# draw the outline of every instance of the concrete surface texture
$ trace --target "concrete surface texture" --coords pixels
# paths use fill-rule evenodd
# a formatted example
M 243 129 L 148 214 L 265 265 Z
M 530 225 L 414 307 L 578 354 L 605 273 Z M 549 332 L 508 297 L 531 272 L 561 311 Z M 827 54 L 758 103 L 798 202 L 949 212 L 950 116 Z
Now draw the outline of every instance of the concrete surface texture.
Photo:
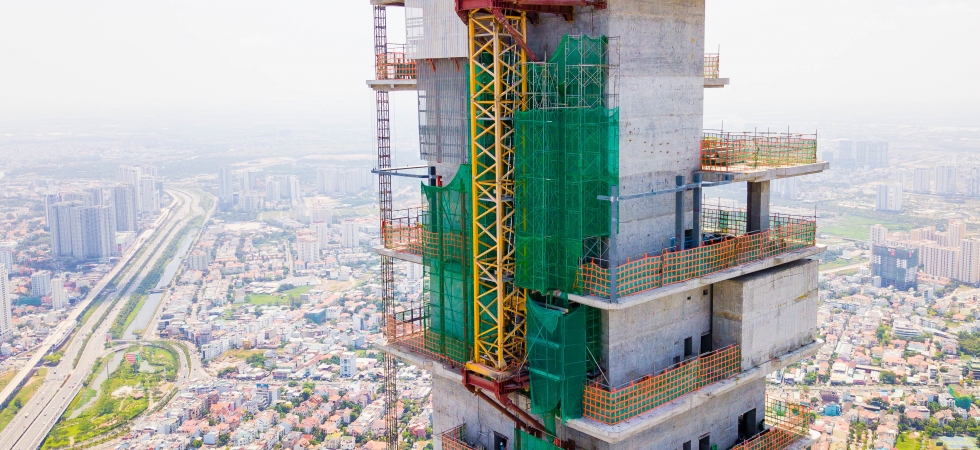
M 713 337 L 716 348 L 738 342 L 741 346 L 743 370 L 747 370 L 773 358 L 798 349 L 815 341 L 818 289 L 817 282 L 818 260 L 809 260 L 798 261 L 718 283 L 714 286 Z
M 603 358 L 606 366 L 604 372 L 611 386 L 618 386 L 646 375 L 658 373 L 675 363 L 677 358 L 684 359 L 684 338 L 692 338 L 693 355 L 700 354 L 700 337 L 711 330 L 711 305 L 710 288 L 699 288 L 669 296 L 622 310 L 602 311 L 602 338 Z
M 685 442 L 691 441 L 693 448 L 698 448 L 698 439 L 707 435 L 711 445 L 718 445 L 719 450 L 733 447 L 738 437 L 738 422 L 739 416 L 755 408 L 757 419 L 762 420 L 765 403 L 765 380 L 760 378 L 727 391 L 712 399 L 711 407 L 690 408 L 671 414 L 667 407 L 654 417 L 643 417 L 647 420 L 661 420 L 658 424 L 626 439 L 618 440 L 611 434 L 599 433 L 595 435 L 586 434 L 571 428 L 565 428 L 569 439 L 574 440 L 579 448 L 600 450 L 637 449 L 681 449 Z

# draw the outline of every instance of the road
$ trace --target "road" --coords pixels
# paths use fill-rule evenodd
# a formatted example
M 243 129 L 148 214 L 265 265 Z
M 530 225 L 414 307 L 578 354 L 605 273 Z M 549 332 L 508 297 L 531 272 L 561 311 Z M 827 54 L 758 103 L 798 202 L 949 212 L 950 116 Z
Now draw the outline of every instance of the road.
M 21 383 L 29 377 L 33 369 L 48 352 L 54 348 L 73 331 L 76 323 L 83 312 L 111 281 L 127 264 L 143 245 L 154 233 L 163 221 L 172 215 L 172 209 L 168 209 L 158 220 L 155 224 L 140 234 L 132 246 L 125 252 L 117 263 L 96 285 L 82 301 L 68 313 L 68 317 L 50 333 L 48 337 L 34 351 L 32 356 L 13 379 L 0 393 L 0 404 L 10 399 Z
M 96 362 L 113 350 L 105 348 L 104 339 L 116 317 L 126 303 L 125 298 L 132 294 L 142 280 L 149 274 L 171 240 L 179 239 L 178 233 L 194 217 L 192 205 L 194 198 L 185 191 L 171 191 L 172 196 L 183 200 L 159 234 L 154 237 L 148 248 L 156 250 L 145 252 L 140 259 L 127 273 L 120 286 L 124 286 L 135 276 L 136 278 L 118 302 L 105 301 L 76 335 L 68 346 L 59 365 L 50 369 L 43 384 L 0 435 L 0 448 L 32 450 L 38 448 L 73 399 L 82 388 L 82 382 L 91 372 Z M 96 321 L 111 305 L 112 309 L 94 331 Z M 92 335 L 91 339 L 82 347 L 86 337 Z M 79 353 L 78 365 L 73 367 L 75 359 Z

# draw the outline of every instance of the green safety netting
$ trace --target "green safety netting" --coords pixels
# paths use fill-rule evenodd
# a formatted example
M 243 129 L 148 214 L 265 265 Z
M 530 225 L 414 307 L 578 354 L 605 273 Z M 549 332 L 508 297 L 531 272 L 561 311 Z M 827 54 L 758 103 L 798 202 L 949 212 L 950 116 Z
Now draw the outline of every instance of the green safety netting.
M 515 429 L 516 439 L 517 443 L 516 450 L 560 450 L 561 448 L 553 443 L 536 437 L 519 429 Z
M 605 93 L 608 71 L 606 52 L 607 38 L 565 37 L 549 63 L 528 65 L 529 109 L 515 114 L 515 240 L 516 262 L 515 285 L 542 292 L 551 289 L 581 293 L 580 267 L 585 258 L 601 259 L 605 250 L 604 242 L 609 233 L 609 202 L 598 200 L 597 195 L 608 195 L 610 186 L 618 181 L 618 109 L 610 109 Z
M 441 187 L 422 185 L 422 192 L 428 205 L 423 261 L 429 278 L 425 289 L 428 297 L 427 316 L 426 349 L 445 356 L 460 363 L 470 360 L 472 345 L 472 281 L 469 232 L 470 220 L 469 210 L 470 176 L 470 166 L 463 164 L 450 184 Z
M 526 303 L 527 315 L 526 340 L 527 344 L 527 361 L 530 380 L 531 410 L 533 414 L 544 415 L 556 410 L 560 410 L 560 417 L 564 420 L 581 417 L 583 409 L 584 386 L 589 365 L 589 355 L 587 335 L 590 311 L 595 309 L 582 306 L 570 309 L 542 304 L 529 299 Z

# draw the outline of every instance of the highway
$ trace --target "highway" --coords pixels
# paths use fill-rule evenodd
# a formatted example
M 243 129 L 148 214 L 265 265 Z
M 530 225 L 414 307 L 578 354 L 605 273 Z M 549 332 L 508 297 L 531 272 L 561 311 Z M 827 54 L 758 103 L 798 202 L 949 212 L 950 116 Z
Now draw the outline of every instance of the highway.
M 57 367 L 51 368 L 41 387 L 0 434 L 0 449 L 18 449 L 33 450 L 39 447 L 74 398 L 82 388 L 82 382 L 91 372 L 96 362 L 114 349 L 105 349 L 105 337 L 127 299 L 149 273 L 163 253 L 170 241 L 181 238 L 177 235 L 201 208 L 194 208 L 197 198 L 184 191 L 169 191 L 175 199 L 179 198 L 177 211 L 172 211 L 160 233 L 154 235 L 148 249 L 128 271 L 118 286 L 124 286 L 135 277 L 128 290 L 114 303 L 108 299 L 102 303 L 89 320 L 72 339 Z M 78 315 L 85 308 L 74 308 L 75 317 L 62 324 L 70 332 Z M 94 329 L 97 321 L 109 307 L 113 307 L 104 320 Z M 99 283 L 103 286 L 115 275 L 110 273 Z M 78 365 L 73 367 L 75 360 L 80 351 Z M 139 246 L 134 245 L 130 252 L 137 252 Z M 85 337 L 92 336 L 84 347 Z M 39 350 L 34 357 L 44 356 Z M 150 237 L 145 233 L 141 236 L 144 240 Z M 115 272 L 122 269 L 122 265 L 117 265 Z
M 172 215 L 172 209 L 168 209 L 158 220 L 154 225 L 140 234 L 134 243 L 122 256 L 113 269 L 104 276 L 81 302 L 68 313 L 68 317 L 50 333 L 48 337 L 35 349 L 32 356 L 14 378 L 0 393 L 0 404 L 8 401 L 19 388 L 21 383 L 28 378 L 33 370 L 44 356 L 60 342 L 64 340 L 73 331 L 78 319 L 87 306 L 103 291 L 108 284 L 127 264 L 143 245 L 154 233 L 163 221 Z

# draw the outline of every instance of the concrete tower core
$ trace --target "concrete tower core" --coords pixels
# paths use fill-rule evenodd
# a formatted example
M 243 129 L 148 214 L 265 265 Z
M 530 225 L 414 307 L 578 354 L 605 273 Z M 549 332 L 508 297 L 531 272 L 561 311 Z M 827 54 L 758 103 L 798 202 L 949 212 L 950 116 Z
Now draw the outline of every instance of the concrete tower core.
M 719 75 L 717 54 L 705 55 L 705 4 L 703 0 L 374 0 L 376 37 L 384 31 L 384 7 L 406 7 L 407 46 L 376 45 L 378 76 L 367 84 L 378 92 L 379 166 L 382 182 L 382 272 L 392 257 L 424 265 L 428 279 L 424 299 L 419 303 L 396 302 L 391 292 L 385 299 L 385 353 L 432 372 L 434 446 L 438 449 L 755 449 L 804 448 L 809 442 L 806 407 L 766 395 L 765 375 L 816 354 L 817 266 L 814 218 L 769 213 L 769 181 L 826 170 L 827 164 L 816 159 L 816 135 L 706 131 L 703 126 L 705 89 L 729 84 Z M 422 190 L 428 212 L 393 210 L 385 195 L 386 177 L 421 173 L 419 168 L 391 168 L 387 144 L 387 92 L 418 90 L 421 156 L 429 165 Z M 568 135 L 535 137 L 528 128 L 611 110 L 609 139 L 596 144 L 611 177 L 591 177 L 590 154 L 562 137 L 578 136 L 575 124 L 560 129 Z M 568 102 L 581 79 L 558 77 L 555 105 L 528 98 L 548 70 L 518 63 L 525 57 L 560 67 L 574 66 L 596 76 L 605 100 L 599 105 Z M 748 183 L 745 210 L 701 207 L 702 188 L 715 184 Z M 562 60 L 563 45 L 590 39 L 606 47 L 600 62 L 578 55 Z M 483 282 L 516 294 L 512 298 L 486 297 Z M 484 235 L 497 226 L 496 255 L 484 250 Z M 528 166 L 559 168 L 546 176 L 528 175 Z M 497 176 L 495 190 L 479 190 L 488 173 Z M 534 213 L 551 216 L 539 227 Z M 492 202 L 492 216 L 480 213 Z

